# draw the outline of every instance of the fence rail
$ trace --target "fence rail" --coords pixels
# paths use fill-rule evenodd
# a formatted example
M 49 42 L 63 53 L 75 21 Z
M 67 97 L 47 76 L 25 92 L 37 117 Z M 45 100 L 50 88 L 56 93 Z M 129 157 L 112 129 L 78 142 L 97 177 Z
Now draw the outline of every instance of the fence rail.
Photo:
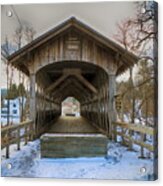
M 122 122 L 113 122 L 113 132 L 116 139 L 117 139 L 117 136 L 121 136 L 121 142 L 124 144 L 129 146 L 129 149 L 131 149 L 133 148 L 133 144 L 140 146 L 140 153 L 141 153 L 140 157 L 145 157 L 144 154 L 144 149 L 148 149 L 150 152 L 154 152 L 154 144 L 151 144 L 147 142 L 146 137 L 148 135 L 154 138 L 154 128 L 146 126 L 143 126 L 139 124 L 130 124 Z M 134 139 L 134 133 L 139 134 L 140 138 L 138 139 Z
M 21 123 L 17 125 L 10 126 L 4 127 L 1 130 L 1 149 L 6 148 L 6 158 L 9 158 L 10 150 L 10 145 L 16 143 L 17 145 L 17 150 L 20 150 L 20 144 L 22 139 L 24 139 L 24 143 L 27 144 L 29 140 L 32 140 L 33 138 L 34 133 L 33 126 L 33 121 L 29 120 Z

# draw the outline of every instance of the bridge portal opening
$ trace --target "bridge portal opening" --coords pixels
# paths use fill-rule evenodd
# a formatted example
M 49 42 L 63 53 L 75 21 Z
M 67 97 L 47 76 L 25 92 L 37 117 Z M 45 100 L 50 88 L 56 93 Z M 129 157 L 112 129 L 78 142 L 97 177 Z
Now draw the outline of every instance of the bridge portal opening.
M 76 98 L 72 97 L 68 97 L 62 101 L 61 106 L 61 116 L 70 116 L 79 117 L 80 115 L 80 103 Z
M 44 87 L 40 93 L 47 99 L 42 101 L 42 97 L 37 103 L 41 105 L 37 107 L 38 108 L 42 108 L 41 106 L 47 100 L 47 104 L 43 106 L 43 115 L 38 109 L 38 113 L 43 119 L 40 119 L 38 123 L 38 129 L 40 126 L 44 126 L 44 116 L 45 119 L 50 118 L 49 121 L 55 121 L 54 126 L 51 125 L 50 133 L 89 133 L 90 130 L 93 133 L 97 131 L 96 128 L 100 128 L 100 130 L 109 133 L 112 128 L 108 112 L 109 113 L 112 109 L 110 105 L 112 105 L 114 93 L 114 75 L 109 76 L 105 69 L 96 64 L 93 64 L 89 62 L 81 61 L 61 61 L 46 65 L 39 70 L 36 75 L 36 82 L 37 82 Z M 46 109 L 50 103 L 50 111 Z M 111 112 L 111 116 L 113 119 L 113 115 Z M 95 125 L 97 127 L 94 129 Z M 111 100 L 110 95 L 112 98 Z

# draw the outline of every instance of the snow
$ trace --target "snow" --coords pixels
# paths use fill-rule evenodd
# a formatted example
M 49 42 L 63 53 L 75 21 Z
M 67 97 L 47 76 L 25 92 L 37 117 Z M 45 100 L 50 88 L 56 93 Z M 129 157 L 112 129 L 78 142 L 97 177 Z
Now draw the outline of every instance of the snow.
M 20 118 L 15 117 L 11 117 L 9 118 L 10 124 L 19 124 L 20 122 Z M 3 126 L 3 127 L 7 125 L 7 117 L 2 117 L 2 115 L 0 121 L 1 119 L 1 126 Z
M 112 179 L 145 180 L 153 180 L 153 159 L 138 159 L 138 153 L 134 151 L 127 151 L 127 148 L 122 146 L 117 143 L 109 142 L 108 147 L 108 153 L 106 157 L 102 158 L 97 157 L 93 158 L 75 158 L 53 159 L 47 159 L 49 158 L 40 159 L 40 140 L 36 140 L 32 142 L 29 142 L 26 146 L 22 146 L 21 150 L 16 152 L 13 150 L 12 151 L 10 159 L 6 159 L 2 158 L 1 168 L 2 166 L 1 172 L 2 176 L 7 177 L 36 177 L 59 178 L 74 178 L 79 179 L 83 178 L 98 179 Z M 139 169 L 146 167 L 146 173 L 141 173 Z M 8 169 L 8 164 L 11 164 L 11 169 Z M 11 149 L 14 149 L 15 149 L 15 145 L 12 145 Z M 4 149 L 1 153 L 3 154 Z
M 17 148 L 17 144 L 12 144 L 11 146 L 10 144 L 9 152 L 11 155 L 12 156 L 13 156 L 18 153 Z M 6 149 L 5 148 L 1 150 L 1 160 L 4 160 L 5 158 L 6 153 Z M 23 142 L 20 142 L 20 148 L 22 148 L 24 146 L 25 142 L 21 141 Z
M 100 137 L 98 138 L 105 137 L 107 136 L 100 134 L 74 134 L 76 133 L 72 134 L 74 133 L 69 134 L 63 133 L 65 134 L 61 133 L 57 133 L 55 134 L 49 133 L 45 133 L 45 134 L 41 136 L 43 137 L 55 137 L 53 136 L 58 137 L 74 137 L 72 136 L 79 137 L 98 137 L 96 138 Z

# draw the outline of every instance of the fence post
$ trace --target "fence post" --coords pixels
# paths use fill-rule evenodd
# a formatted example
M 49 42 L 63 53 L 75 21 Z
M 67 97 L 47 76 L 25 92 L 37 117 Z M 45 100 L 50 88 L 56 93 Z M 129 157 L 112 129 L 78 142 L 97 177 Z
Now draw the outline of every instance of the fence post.
M 9 130 L 7 130 L 6 135 L 6 144 L 7 142 L 6 149 L 6 158 L 9 158 L 9 137 L 10 133 Z
M 114 138 L 113 138 L 116 143 L 117 141 L 117 127 L 116 123 L 112 123 L 113 127 L 112 126 L 113 132 L 113 134 Z
M 131 140 L 129 138 L 129 145 L 128 150 L 131 151 L 133 150 L 133 145 Z M 133 133 L 132 132 L 129 128 L 129 137 L 131 137 Z
M 125 134 L 124 129 L 122 126 L 121 129 L 122 137 L 121 135 L 122 141 L 122 145 L 125 145 L 125 141 L 123 135 Z
M 140 157 L 138 157 L 144 159 L 145 158 L 144 154 L 144 150 L 143 146 L 141 146 L 140 153 Z M 145 138 L 145 134 L 141 133 L 141 141 L 144 142 Z
M 33 122 L 30 122 L 29 127 L 30 132 L 30 136 L 29 140 L 31 140 L 32 142 L 33 138 Z
M 27 134 L 28 130 L 27 129 L 28 125 L 25 125 L 25 146 L 27 144 L 28 140 L 28 135 Z
M 18 138 L 17 143 L 17 150 L 20 150 L 20 128 L 18 128 L 17 131 L 17 140 Z

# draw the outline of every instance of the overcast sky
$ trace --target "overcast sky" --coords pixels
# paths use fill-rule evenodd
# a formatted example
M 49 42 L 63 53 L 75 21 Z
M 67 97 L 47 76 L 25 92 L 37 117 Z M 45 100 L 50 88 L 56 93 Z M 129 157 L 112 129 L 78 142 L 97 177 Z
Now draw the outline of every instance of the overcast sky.
M 135 4 L 132 2 L 101 2 L 99 3 L 74 3 L 40 4 L 18 5 L 3 5 L 1 11 L 1 41 L 3 44 L 5 37 L 12 38 L 15 30 L 20 25 L 19 20 L 22 24 L 26 23 L 33 27 L 36 32 L 36 37 L 41 34 L 54 27 L 65 20 L 72 16 L 74 16 L 85 23 L 93 28 L 102 34 L 112 39 L 113 34 L 116 32 L 116 24 L 121 21 L 127 18 L 135 16 Z M 2 66 L 2 74 L 3 79 L 1 79 L 1 86 L 5 88 L 6 80 L 6 72 L 4 71 Z M 12 16 L 8 17 L 8 11 L 11 11 Z M 15 75 L 15 79 L 17 78 Z
M 39 35 L 63 21 L 68 18 L 72 16 L 76 17 L 87 24 L 106 36 L 111 37 L 116 29 L 116 23 L 128 17 L 133 17 L 135 14 L 135 4 L 132 2 L 104 2 L 100 3 L 77 3 L 45 4 L 13 5 L 14 6 L 6 5 L 2 6 L 2 30 L 1 28 L 2 34 L 2 41 L 4 41 L 5 36 L 12 36 L 15 29 L 20 25 L 14 12 L 15 11 L 22 24 L 25 23 L 31 25 L 36 31 L 38 35 Z M 10 17 L 8 17 L 7 14 L 8 11 L 10 11 L 14 14 Z

